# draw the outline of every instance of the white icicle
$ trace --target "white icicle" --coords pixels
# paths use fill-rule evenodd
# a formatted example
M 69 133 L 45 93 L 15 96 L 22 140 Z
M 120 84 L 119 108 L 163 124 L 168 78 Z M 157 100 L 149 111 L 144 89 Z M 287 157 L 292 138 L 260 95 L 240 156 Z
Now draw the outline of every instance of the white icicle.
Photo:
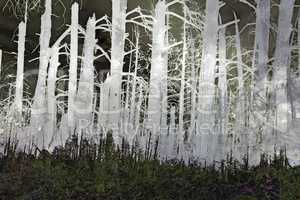
M 18 50 L 17 67 L 16 86 L 15 103 L 15 107 L 18 113 L 21 114 L 22 114 L 23 100 L 23 90 L 24 70 L 24 59 L 25 47 L 26 27 L 26 22 L 21 22 L 19 25 L 18 45 Z
M 69 74 L 68 95 L 68 126 L 70 130 L 69 134 L 74 134 L 75 123 L 74 112 L 75 99 L 77 86 L 77 76 L 78 56 L 78 14 L 79 12 L 78 3 L 75 2 L 72 7 L 71 31 L 71 35 L 70 54 L 70 65 Z

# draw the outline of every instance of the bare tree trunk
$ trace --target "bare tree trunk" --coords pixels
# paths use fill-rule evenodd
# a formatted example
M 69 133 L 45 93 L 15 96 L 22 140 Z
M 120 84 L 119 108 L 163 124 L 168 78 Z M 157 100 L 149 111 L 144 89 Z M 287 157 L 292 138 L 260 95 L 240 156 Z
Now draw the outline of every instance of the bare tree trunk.
M 183 53 L 182 60 L 181 79 L 179 103 L 179 133 L 183 138 L 184 128 L 184 123 L 185 101 L 185 87 L 186 81 L 185 83 L 186 67 L 186 54 L 187 49 L 186 32 L 186 22 L 184 22 L 183 29 L 183 46 L 182 55 Z M 186 8 L 184 8 L 184 18 L 186 18 Z
M 292 29 L 292 23 L 291 25 L 294 4 L 295 0 L 282 0 L 279 9 L 278 29 L 274 61 L 273 72 L 273 86 L 272 90 L 273 96 L 273 105 L 271 105 L 275 107 L 275 129 L 276 133 L 287 133 L 289 129 L 289 125 L 291 121 L 291 107 L 288 101 L 287 88 L 287 72 L 289 67 L 290 47 L 290 37 Z
M 76 113 L 77 113 L 76 117 L 78 120 L 78 131 L 86 130 L 92 126 L 94 118 L 92 118 L 93 114 L 93 110 L 94 88 L 94 51 L 96 47 L 95 30 L 96 32 L 96 20 L 94 16 L 88 20 L 86 33 L 85 38 L 83 54 L 83 63 L 80 75 L 80 81 L 79 79 L 78 89 L 76 97 Z
M 123 68 L 124 50 L 125 40 L 126 18 L 127 0 L 112 0 L 113 7 L 112 12 L 112 38 L 111 61 L 111 75 L 112 83 L 110 86 L 110 93 L 109 116 L 109 128 L 119 127 L 120 123 L 121 101 L 121 96 L 122 74 Z
M 24 57 L 25 47 L 26 27 L 26 19 L 25 22 L 21 22 L 19 25 L 18 49 L 17 68 L 16 85 L 15 104 L 17 112 L 20 114 L 20 118 L 22 116 L 23 98 L 23 92 L 24 68 Z
M 237 114 L 237 130 L 241 131 L 241 133 L 243 132 L 243 128 L 244 128 L 246 124 L 245 121 L 246 120 L 245 113 L 246 112 L 245 105 L 245 100 L 244 81 L 243 63 L 242 56 L 242 52 L 240 38 L 239 28 L 237 23 L 235 23 L 236 34 L 235 36 L 236 42 L 237 62 L 238 82 L 238 89 L 237 106 L 236 110 Z M 237 20 L 236 14 L 235 16 L 235 20 Z
M 78 14 L 79 12 L 78 3 L 75 2 L 72 6 L 72 10 L 71 29 L 71 34 L 70 55 L 70 63 L 69 74 L 68 95 L 68 114 L 67 112 L 68 118 L 68 123 L 69 133 L 70 135 L 74 134 L 75 124 L 74 109 L 76 92 L 77 88 L 77 76 L 78 56 Z
M 226 51 L 226 29 L 224 28 L 219 31 L 219 57 L 220 61 L 219 62 L 219 80 L 218 82 L 220 102 L 220 132 L 221 134 L 225 134 L 227 133 L 228 111 L 228 95 L 227 76 L 226 57 L 227 56 Z
M 48 115 L 49 113 L 48 122 L 48 127 L 46 131 L 47 135 L 47 138 L 51 138 L 51 141 L 48 145 L 51 145 L 50 143 L 53 142 L 53 139 L 55 139 L 56 130 L 57 126 L 57 113 L 56 96 L 55 92 L 56 90 L 57 72 L 59 64 L 60 66 L 59 59 L 59 48 L 58 46 L 54 46 L 51 50 L 52 50 L 49 70 L 47 83 L 47 89 L 48 109 Z
M 205 133 L 214 133 L 215 121 L 214 116 L 215 84 L 215 72 L 217 49 L 218 21 L 219 7 L 219 0 L 206 0 L 206 13 L 203 37 L 202 65 L 201 66 L 199 85 L 199 120 L 200 132 Z
M 165 58 L 166 49 L 165 44 L 166 34 L 166 19 L 165 21 L 166 13 L 166 6 L 164 1 L 160 1 L 156 4 L 155 13 L 155 21 L 153 27 L 153 33 L 152 56 L 150 78 L 150 87 L 148 107 L 148 124 L 152 129 L 155 135 L 161 127 L 162 113 L 164 112 L 162 103 L 165 103 L 167 97 L 164 90 L 162 92 L 162 86 L 163 88 L 162 82 L 166 81 L 167 66 L 165 66 L 166 63 L 164 58 Z
M 38 79 L 35 91 L 34 100 L 32 107 L 31 122 L 33 134 L 35 134 L 36 140 L 36 145 L 40 148 L 44 148 L 49 145 L 50 139 L 46 134 L 45 127 L 47 123 L 47 113 L 46 90 L 46 86 L 47 72 L 49 60 L 49 46 L 51 35 L 51 21 L 52 7 L 51 0 L 46 0 L 45 5 L 45 11 L 41 18 L 41 23 L 40 46 L 40 55 L 39 62 L 40 60 L 39 68 Z

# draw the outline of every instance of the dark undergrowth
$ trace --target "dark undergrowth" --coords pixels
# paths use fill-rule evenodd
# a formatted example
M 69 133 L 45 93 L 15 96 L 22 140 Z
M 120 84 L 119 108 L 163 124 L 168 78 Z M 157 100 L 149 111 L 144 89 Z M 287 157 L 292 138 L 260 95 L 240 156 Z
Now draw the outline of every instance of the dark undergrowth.
M 95 199 L 104 200 L 214 200 L 262 200 L 266 199 L 271 200 L 281 199 L 286 200 L 300 200 L 300 168 L 289 166 L 283 150 L 279 156 L 274 156 L 272 160 L 262 155 L 260 165 L 253 167 L 249 167 L 246 155 L 243 163 L 239 163 L 230 158 L 213 166 L 207 166 L 191 162 L 187 166 L 182 161 L 174 160 L 161 163 L 153 156 L 145 155 L 135 149 L 128 150 L 128 146 L 124 144 L 120 149 L 114 148 L 111 135 L 105 140 L 101 140 L 99 145 L 92 144 L 82 139 L 79 145 L 76 137 L 70 140 L 64 148 L 57 147 L 51 154 L 46 151 L 36 151 L 31 154 L 16 153 L 11 145 L 6 145 L 5 152 L 0 159 L 0 200 L 12 200 L 16 199 L 25 200 L 60 200 L 77 199 L 91 200 Z

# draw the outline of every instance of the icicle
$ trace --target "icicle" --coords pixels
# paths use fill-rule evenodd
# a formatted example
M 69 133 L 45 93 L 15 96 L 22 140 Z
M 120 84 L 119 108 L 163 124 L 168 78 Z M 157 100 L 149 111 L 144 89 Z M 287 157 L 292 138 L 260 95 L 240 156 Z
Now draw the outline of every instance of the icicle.
M 69 135 L 70 134 L 74 134 L 75 124 L 74 112 L 74 108 L 77 85 L 77 76 L 78 56 L 78 14 L 79 12 L 78 3 L 75 2 L 72 6 L 72 10 L 71 29 L 71 34 L 70 55 L 70 65 L 69 74 L 68 95 L 68 114 L 67 112 L 68 118 L 68 125 L 70 129 Z
M 165 40 L 166 36 L 165 35 L 166 31 L 165 18 L 166 6 L 164 1 L 160 1 L 156 4 L 155 13 L 155 21 L 153 26 L 152 41 L 153 41 L 152 48 L 152 56 L 150 78 L 149 100 L 148 105 L 148 125 L 153 129 L 153 134 L 157 134 L 159 129 L 161 128 L 161 124 L 162 102 L 168 101 L 165 93 L 162 97 L 162 79 L 166 80 L 165 74 L 167 71 L 165 64 L 166 64 L 164 58 L 166 51 L 165 44 Z
M 31 121 L 32 131 L 34 135 L 35 133 L 36 145 L 40 148 L 45 148 L 47 145 L 48 138 L 46 138 L 45 133 L 46 132 L 45 127 L 47 123 L 47 113 L 46 90 L 46 84 L 47 72 L 49 60 L 49 46 L 51 35 L 51 15 L 52 11 L 51 4 L 51 0 L 46 0 L 45 5 L 45 13 L 41 16 L 41 21 L 40 48 L 39 67 L 38 79 L 35 91 L 33 103 L 31 111 L 32 112 L 31 117 Z
M 275 106 L 275 128 L 277 133 L 281 132 L 286 134 L 289 128 L 289 124 L 291 121 L 291 107 L 288 102 L 287 95 L 287 70 L 289 66 L 290 48 L 289 42 L 292 29 L 292 23 L 291 25 L 294 4 L 295 0 L 282 0 L 279 9 L 278 30 L 276 43 L 276 47 L 274 59 L 273 74 L 274 72 L 273 79 L 273 86 L 272 90 L 273 94 L 273 106 Z
M 45 140 L 45 146 L 46 144 L 48 149 L 49 148 L 54 139 L 55 140 L 56 140 L 56 136 L 57 126 L 56 127 L 57 119 L 57 115 L 56 96 L 55 92 L 56 90 L 56 86 L 57 74 L 58 66 L 60 65 L 59 60 L 59 47 L 55 46 L 53 46 L 51 50 L 51 56 L 49 70 L 47 82 L 47 88 L 48 108 L 48 115 L 49 113 L 48 122 L 48 129 L 46 130 L 46 134 L 45 138 L 48 138 L 47 143 Z
M 21 22 L 19 25 L 18 45 L 18 50 L 17 67 L 16 86 L 15 103 L 15 107 L 17 111 L 20 115 L 22 114 L 23 100 L 23 90 L 24 70 L 24 59 L 25 47 L 26 27 L 26 22 Z
M 111 60 L 111 74 L 112 84 L 110 90 L 111 91 L 110 96 L 109 112 L 110 112 L 109 120 L 109 124 L 110 128 L 114 127 L 118 127 L 120 122 L 121 100 L 121 92 L 122 74 L 123 68 L 124 50 L 125 38 L 126 18 L 127 0 L 116 0 L 112 1 L 113 7 L 112 12 L 112 37 Z
M 93 123 L 92 114 L 93 110 L 94 88 L 94 51 L 96 47 L 95 31 L 96 29 L 96 20 L 94 16 L 88 20 L 87 27 L 84 44 L 83 55 L 83 63 L 80 75 L 80 79 L 78 85 L 78 89 L 75 101 L 76 101 L 76 116 L 78 120 L 78 131 L 86 130 L 91 127 Z

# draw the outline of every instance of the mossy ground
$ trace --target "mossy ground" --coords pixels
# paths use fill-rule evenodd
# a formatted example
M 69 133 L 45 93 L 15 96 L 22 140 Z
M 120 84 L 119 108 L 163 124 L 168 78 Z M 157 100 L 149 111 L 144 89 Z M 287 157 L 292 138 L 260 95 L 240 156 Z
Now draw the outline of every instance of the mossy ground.
M 34 200 L 46 199 L 53 200 L 83 199 L 116 200 L 216 200 L 261 200 L 265 199 L 300 200 L 300 167 L 290 167 L 283 153 L 271 161 L 262 156 L 260 165 L 255 167 L 249 167 L 246 158 L 244 163 L 239 163 L 229 158 L 225 161 L 214 166 L 209 167 L 192 162 L 188 165 L 176 160 L 161 163 L 154 157 L 148 157 L 136 151 L 129 151 L 125 144 L 121 149 L 115 150 L 110 139 L 100 141 L 100 145 L 92 145 L 83 140 L 79 146 L 75 140 L 70 141 L 65 148 L 57 148 L 51 154 L 46 151 L 42 151 L 36 154 L 17 153 L 6 147 L 6 153 L 0 158 L 0 200 L 6 200 L 23 199 Z

